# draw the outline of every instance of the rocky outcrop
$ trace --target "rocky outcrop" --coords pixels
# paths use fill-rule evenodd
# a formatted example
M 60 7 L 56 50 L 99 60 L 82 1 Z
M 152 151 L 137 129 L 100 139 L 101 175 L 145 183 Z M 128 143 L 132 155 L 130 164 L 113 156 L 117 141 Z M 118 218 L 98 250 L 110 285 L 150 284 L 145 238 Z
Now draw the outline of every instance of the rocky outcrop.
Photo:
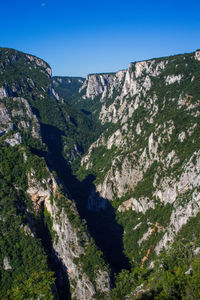
M 0 103 L 0 136 L 1 136 L 9 132 L 9 130 L 13 129 L 13 124 L 11 120 L 11 118 L 6 107 L 4 103 Z
M 197 50 L 195 53 L 195 59 L 199 61 L 200 61 L 200 50 Z
M 169 225 L 164 236 L 158 244 L 155 249 L 158 254 L 162 249 L 167 247 L 168 243 L 173 241 L 175 237 L 181 229 L 188 221 L 191 217 L 195 217 L 200 211 L 200 194 L 199 190 L 200 182 L 200 151 L 193 154 L 188 163 L 184 166 L 183 171 L 178 181 L 173 180 L 173 182 L 169 180 L 162 183 L 162 192 L 158 191 L 156 193 L 160 199 L 160 200 L 165 202 L 165 204 L 170 203 L 174 203 L 174 208 L 172 213 L 170 219 Z M 195 164 L 192 162 L 195 156 Z
M 85 250 L 80 244 L 78 233 L 79 229 L 75 228 L 68 219 L 67 214 L 63 209 L 60 212 L 55 202 L 52 205 L 47 198 L 45 201 L 45 205 L 47 209 L 51 215 L 53 222 L 53 229 L 57 236 L 57 238 L 53 246 L 58 258 L 61 262 L 69 279 L 72 296 L 82 300 L 93 299 L 97 291 L 104 294 L 109 294 L 110 288 L 109 277 L 108 273 L 102 270 L 98 270 L 96 275 L 95 284 L 91 282 L 86 274 L 82 269 L 81 264 L 77 264 L 80 258 L 80 256 L 85 254 Z M 85 233 L 84 240 L 88 238 Z
M 19 134 L 18 132 L 14 134 L 10 137 L 5 139 L 5 142 L 9 145 L 13 147 L 13 146 L 18 145 L 22 143 L 22 139 L 20 133 Z
M 110 281 L 108 273 L 104 270 L 98 270 L 93 283 L 91 281 L 83 270 L 80 261 L 80 256 L 85 254 L 85 248 L 81 244 L 79 234 L 79 228 L 77 228 L 71 223 L 65 210 L 59 206 L 59 189 L 55 180 L 52 175 L 47 179 L 40 182 L 35 179 L 35 172 L 33 168 L 28 176 L 29 180 L 27 192 L 29 195 L 37 211 L 41 209 L 42 202 L 44 204 L 52 219 L 53 228 L 52 229 L 56 235 L 53 245 L 53 251 L 63 269 L 63 271 L 68 279 L 69 279 L 72 296 L 82 300 L 93 299 L 98 291 L 106 296 L 110 290 Z M 70 203 L 70 209 L 78 218 L 78 213 L 76 210 L 75 205 L 67 198 L 64 200 Z M 88 241 L 88 237 L 86 233 L 82 233 L 81 239 L 86 241 Z
M 30 55 L 27 54 L 26 57 L 38 67 L 40 67 L 44 68 L 46 73 L 47 73 L 50 78 L 52 74 L 52 71 L 50 67 L 46 62 L 41 59 L 34 56 Z
M 56 146 L 51 135 L 58 133 L 59 155 L 54 158 L 62 162 L 61 157 L 71 162 L 82 154 L 77 143 L 67 132 L 77 132 L 72 125 L 67 109 L 68 105 L 58 105 L 63 101 L 54 88 L 59 83 L 65 82 L 75 88 L 74 93 L 66 89 L 66 96 L 78 103 L 87 103 L 84 107 L 88 107 L 90 102 L 95 105 L 94 114 L 105 125 L 106 129 L 91 146 L 81 161 L 81 166 L 87 170 L 86 174 L 94 174 L 96 177 L 88 199 L 88 210 L 96 212 L 107 209 L 111 204 L 115 205 L 117 217 L 125 228 L 123 236 L 125 253 L 134 263 L 140 259 L 142 265 L 147 263 L 153 252 L 159 254 L 162 249 L 167 249 L 190 219 L 196 217 L 200 210 L 200 191 L 199 111 L 200 104 L 198 87 L 200 51 L 187 55 L 155 59 L 131 63 L 127 70 L 106 74 L 92 74 L 87 76 L 86 80 L 82 78 L 54 78 L 51 86 L 51 70 L 47 63 L 36 57 L 14 51 L 4 50 L 5 62 L 0 61 L 0 75 L 6 73 L 6 66 L 15 66 L 19 60 L 25 71 L 18 81 L 9 76 L 7 80 L 1 82 L 0 91 L 0 138 L 1 145 L 17 146 L 31 137 L 30 155 L 43 155 L 47 161 L 56 153 Z M 110 284 L 109 274 L 106 268 L 96 267 L 93 279 L 83 262 L 91 242 L 87 231 L 83 229 L 74 202 L 62 194 L 53 176 L 47 167 L 43 169 L 48 175 L 41 179 L 41 172 L 29 166 L 29 155 L 25 153 L 25 147 L 19 146 L 19 150 L 23 152 L 24 161 L 29 169 L 27 193 L 32 201 L 35 215 L 45 206 L 45 211 L 52 222 L 52 253 L 57 260 L 70 284 L 72 298 L 81 299 L 93 299 L 100 294 L 103 299 L 109 298 Z M 37 238 L 26 224 L 19 228 L 25 235 Z M 3 259 L 3 270 L 12 270 L 9 256 Z M 44 151 L 41 143 L 40 120 L 44 141 L 48 141 Z M 125 249 L 126 241 L 134 235 L 133 244 Z M 49 117 L 54 116 L 57 110 L 58 113 L 52 123 Z M 54 109 L 45 111 L 47 105 L 49 110 L 51 104 Z M 55 167 L 54 162 L 50 162 L 51 168 Z M 35 76 L 37 70 L 41 76 Z M 128 223 L 132 215 L 133 222 Z
M 72 296 L 82 300 L 93 299 L 96 293 L 96 289 L 102 293 L 109 293 L 110 286 L 109 285 L 109 278 L 108 273 L 103 271 L 99 270 L 96 278 L 96 284 L 92 283 L 89 279 L 87 275 L 83 271 L 81 265 L 76 264 L 79 260 L 81 255 L 84 255 L 85 251 L 80 245 L 79 239 L 77 235 L 77 229 L 73 227 L 66 214 L 63 209 L 60 212 L 56 204 L 51 205 L 49 201 L 46 199 L 45 204 L 53 220 L 53 229 L 57 236 L 57 240 L 53 246 L 56 254 L 58 258 L 62 263 L 65 272 L 66 272 L 69 279 Z M 87 236 L 84 237 L 87 239 Z
M 78 145 L 76 144 L 74 144 L 73 148 L 71 152 L 71 153 L 68 154 L 68 160 L 70 163 L 74 161 L 76 159 L 74 158 L 81 157 L 81 154 L 78 148 Z
M 40 209 L 41 203 L 49 203 L 50 197 L 56 194 L 58 187 L 56 182 L 52 175 L 48 174 L 50 175 L 47 179 L 43 179 L 42 182 L 38 181 L 35 176 L 35 171 L 36 170 L 32 169 L 31 170 L 28 174 L 28 187 L 27 192 L 31 199 L 36 209 Z M 46 170 L 48 172 L 49 172 L 47 168 Z
M 11 49 L 0 49 L 0 72 L 1 76 L 0 95 L 0 147 L 8 145 L 15 148 L 5 149 L 6 154 L 10 155 L 9 161 L 5 163 L 6 174 L 5 179 L 12 183 L 7 187 L 13 189 L 16 193 L 12 193 L 13 208 L 10 213 L 16 218 L 16 235 L 18 228 L 23 239 L 35 239 L 40 253 L 48 253 L 48 258 L 51 266 L 49 270 L 46 261 L 46 255 L 44 254 L 45 273 L 52 268 L 56 277 L 56 284 L 68 292 L 68 283 L 70 287 L 71 297 L 75 299 L 94 299 L 101 295 L 104 299 L 108 298 L 110 291 L 110 279 L 108 267 L 104 265 L 104 261 L 96 247 L 86 228 L 86 224 L 82 224 L 74 202 L 62 193 L 54 177 L 47 166 L 46 161 L 50 164 L 50 168 L 55 168 L 54 162 L 49 162 L 52 155 L 56 155 L 56 149 L 52 154 L 48 148 L 49 144 L 43 143 L 50 139 L 46 135 L 61 133 L 61 128 L 66 133 L 70 119 L 68 123 L 67 106 L 62 110 L 60 103 L 62 99 L 51 86 L 51 70 L 47 63 L 37 57 L 19 52 Z M 71 163 L 76 157 L 81 155 L 76 139 L 69 152 L 67 147 L 73 139 L 66 134 L 66 142 L 62 145 L 66 153 L 61 160 L 61 149 L 59 149 L 57 157 L 61 162 L 68 157 Z M 7 173 L 7 164 L 15 169 L 15 162 L 11 156 L 16 150 L 20 154 L 15 156 L 21 168 L 21 159 L 24 159 L 22 168 L 13 172 L 14 176 Z M 2 270 L 13 272 L 12 257 L 5 256 L 2 260 Z M 90 260 L 84 257 L 92 249 L 98 256 L 97 265 L 91 265 Z M 77 78 L 78 83 L 77 90 L 85 80 L 81 78 Z M 2 169 L 0 172 L 2 183 L 5 178 Z M 56 118 L 52 123 L 48 114 Z M 32 206 L 27 200 L 27 195 L 32 202 Z M 39 237 L 44 243 L 36 241 Z M 72 125 L 68 128 L 73 132 Z M 12 181 L 12 176 L 17 177 Z M 59 136 L 56 141 L 63 137 Z M 64 289 L 62 282 L 66 285 Z M 94 276 L 91 276 L 91 269 Z M 4 151 L 0 151 L 2 156 Z M 2 222 L 5 218 L 1 217 Z M 40 125 L 42 129 L 40 133 Z
M 137 213 L 142 212 L 144 214 L 150 208 L 155 208 L 155 203 L 151 201 L 147 198 L 143 197 L 145 198 L 140 198 L 139 200 L 132 198 L 123 202 L 118 208 L 119 213 L 120 212 L 124 212 L 130 209 L 137 212 Z
M 33 114 L 31 107 L 27 100 L 21 97 L 12 98 L 13 107 L 8 110 L 6 107 L 7 102 L 0 102 L 0 136 L 6 135 L 10 130 L 16 131 L 18 130 L 27 132 L 29 131 L 33 138 L 37 138 L 37 139 L 41 140 L 40 130 L 40 126 L 37 118 L 35 114 Z M 5 139 L 5 142 L 11 146 L 20 145 L 22 142 L 21 134 L 19 132 L 15 132 L 10 136 Z
M 180 81 L 182 77 L 182 75 L 180 74 L 178 75 L 168 75 L 166 79 L 166 84 L 170 85 L 171 84 L 175 83 L 176 82 L 180 83 Z
M 58 93 L 56 93 L 56 92 L 51 86 L 50 95 L 51 96 L 57 101 L 63 101 L 63 99 L 59 97 Z
M 1 100 L 6 97 L 8 96 L 7 93 L 6 89 L 3 87 L 1 87 L 0 90 L 0 100 Z
M 154 60 L 150 60 L 148 61 L 143 61 L 130 64 L 129 68 L 126 70 L 120 71 L 116 73 L 106 74 L 93 74 L 88 76 L 79 91 L 83 93 L 83 100 L 88 98 L 93 100 L 97 97 L 99 97 L 102 104 L 101 110 L 99 116 L 99 118 L 103 124 L 107 122 L 115 123 L 119 120 L 121 120 L 123 115 L 126 110 L 129 110 L 129 117 L 131 117 L 135 109 L 137 109 L 137 99 L 135 105 L 130 107 L 128 99 L 129 97 L 144 96 L 146 95 L 147 91 L 149 91 L 152 85 L 151 81 L 151 77 L 155 77 L 159 75 L 165 68 L 169 61 L 165 60 L 158 63 Z M 108 100 L 112 102 L 110 105 L 105 104 Z
M 9 258 L 6 256 L 5 256 L 3 260 L 3 266 L 4 270 L 9 271 L 7 270 L 12 270 L 12 266 L 11 266 Z
M 198 126 L 196 120 L 199 120 L 199 101 L 195 89 L 197 83 L 195 74 L 199 74 L 198 63 L 194 61 L 199 59 L 199 50 L 189 55 L 176 56 L 133 63 L 124 71 L 119 85 L 115 85 L 117 73 L 110 75 L 108 80 L 108 74 L 90 75 L 93 79 L 88 77 L 84 85 L 86 93 L 82 97 L 95 99 L 99 98 L 102 103 L 99 117 L 102 123 L 110 122 L 117 124 L 105 131 L 90 147 L 87 153 L 82 159 L 81 166 L 92 173 L 94 168 L 97 177 L 95 187 L 88 200 L 88 208 L 103 209 L 105 200 L 126 199 L 118 208 L 118 214 L 125 214 L 128 210 L 132 210 L 143 218 L 148 226 L 141 235 L 142 229 L 140 217 L 134 227 L 139 245 L 143 247 L 153 233 L 152 224 L 148 223 L 149 215 L 157 214 L 160 207 L 167 207 L 166 210 L 169 214 L 165 221 L 165 226 L 157 233 L 160 237 L 154 247 L 156 254 L 160 253 L 162 248 L 168 248 L 190 218 L 196 217 L 200 210 L 199 203 L 199 196 L 200 169 L 199 160 L 200 156 L 199 147 L 199 134 L 197 130 Z M 94 164 L 100 147 L 103 166 L 99 170 L 99 176 Z M 194 90 L 189 92 L 186 87 L 194 84 Z M 150 253 L 146 257 L 147 261 L 153 250 L 152 245 L 149 245 Z M 189 72 L 191 63 L 193 72 Z M 104 161 L 104 157 L 109 157 L 108 161 Z M 188 149 L 193 148 L 193 152 Z

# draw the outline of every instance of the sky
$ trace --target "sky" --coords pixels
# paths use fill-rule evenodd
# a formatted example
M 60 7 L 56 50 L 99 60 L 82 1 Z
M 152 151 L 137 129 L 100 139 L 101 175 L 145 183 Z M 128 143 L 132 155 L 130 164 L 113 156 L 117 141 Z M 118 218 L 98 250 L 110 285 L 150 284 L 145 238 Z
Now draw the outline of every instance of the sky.
M 108 0 L 84 0 L 64 0 L 0 0 L 1 5 L 0 32 L 0 46 L 15 49 L 38 56 L 48 62 L 52 68 L 54 76 L 85 76 L 90 73 L 113 72 L 128 68 L 130 62 L 182 53 L 192 52 L 200 48 L 200 0 L 182 0 L 150 1 Z

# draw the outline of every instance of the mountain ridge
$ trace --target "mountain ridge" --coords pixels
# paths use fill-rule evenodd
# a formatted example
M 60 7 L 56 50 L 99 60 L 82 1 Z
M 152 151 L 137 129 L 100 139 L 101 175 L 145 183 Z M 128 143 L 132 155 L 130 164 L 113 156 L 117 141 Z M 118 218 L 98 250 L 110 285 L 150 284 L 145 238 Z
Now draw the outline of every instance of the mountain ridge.
M 13 299 L 20 286 L 20 294 L 28 293 L 29 297 L 42 298 L 43 293 L 49 297 L 87 299 L 181 299 L 185 299 L 198 297 L 200 290 L 197 282 L 200 277 L 199 268 L 199 258 L 200 172 L 200 141 L 199 137 L 200 99 L 200 50 L 191 53 L 131 63 L 128 69 L 110 74 L 90 74 L 86 79 L 79 77 L 51 77 L 51 71 L 48 64 L 36 57 L 16 51 L 1 48 L 0 67 L 1 76 L 0 85 L 0 135 L 1 151 L 0 182 L 2 189 L 0 201 L 3 210 L 1 227 L 2 233 L 1 241 L 4 250 L 0 261 L 1 265 L 2 291 Z M 12 244 L 25 245 L 30 238 L 32 247 L 38 250 L 43 260 L 42 266 L 31 264 L 26 274 L 27 263 L 12 247 L 7 245 L 4 238 L 7 233 Z M 24 279 L 26 283 L 23 290 L 18 274 L 19 262 L 21 263 Z M 36 270 L 40 275 L 41 288 L 37 290 L 34 278 Z M 11 227 L 6 227 L 14 211 L 15 232 Z M 19 227 L 24 230 L 16 243 L 16 231 Z M 28 290 L 28 281 L 33 279 L 33 290 Z M 114 280 L 113 272 L 119 273 Z M 55 281 L 50 271 L 54 271 Z

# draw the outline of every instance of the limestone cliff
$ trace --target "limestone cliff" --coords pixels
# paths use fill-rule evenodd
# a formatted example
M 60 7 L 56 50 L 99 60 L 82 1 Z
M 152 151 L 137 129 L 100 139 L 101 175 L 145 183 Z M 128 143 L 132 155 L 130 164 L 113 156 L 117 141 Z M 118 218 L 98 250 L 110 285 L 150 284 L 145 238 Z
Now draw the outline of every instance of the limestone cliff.
M 88 277 L 88 275 L 84 272 L 81 261 L 81 256 L 86 256 L 86 247 L 90 245 L 89 238 L 86 232 L 81 230 L 81 228 L 76 226 L 69 218 L 67 214 L 73 214 L 73 218 L 79 218 L 75 205 L 72 201 L 60 194 L 59 188 L 53 176 L 49 172 L 49 178 L 45 179 L 40 182 L 36 180 L 34 175 L 35 173 L 33 168 L 28 176 L 29 178 L 29 183 L 27 191 L 37 211 L 41 209 L 42 204 L 44 204 L 52 220 L 52 230 L 55 234 L 52 251 L 59 262 L 67 279 L 68 278 L 70 286 L 71 295 L 77 299 L 94 299 L 97 292 L 104 295 L 105 300 L 108 296 L 110 291 L 110 281 L 109 274 L 106 268 L 102 269 L 95 269 L 96 274 L 92 281 Z M 66 205 L 62 207 L 61 201 L 65 201 Z M 68 206 L 68 211 L 63 207 Z M 92 268 L 95 266 L 89 266 Z
M 65 171 L 68 167 L 67 160 L 72 161 L 80 154 L 76 139 L 72 142 L 69 132 L 77 136 L 77 125 L 75 119 L 70 116 L 70 108 L 63 105 L 62 99 L 53 89 L 51 81 L 51 69 L 47 63 L 37 57 L 14 50 L 1 48 L 0 53 L 0 149 L 1 162 L 0 173 L 0 180 L 1 190 L 0 205 L 6 212 L 3 220 L 0 215 L 0 228 L 3 246 L 3 257 L 0 256 L 1 271 L 6 273 L 0 276 L 6 275 L 11 269 L 13 274 L 18 274 L 20 266 L 24 280 L 31 280 L 33 271 L 33 281 L 36 276 L 45 276 L 40 281 L 40 285 L 46 284 L 47 288 L 37 294 L 36 298 L 40 299 L 43 292 L 47 299 L 51 298 L 53 291 L 54 297 L 67 297 L 67 292 L 72 298 L 81 299 L 94 299 L 100 296 L 106 299 L 110 292 L 110 281 L 109 268 L 105 263 L 101 253 L 88 232 L 86 224 L 81 221 L 74 200 L 69 200 L 68 191 L 68 182 L 64 181 Z M 15 228 L 10 230 L 10 239 L 14 238 L 13 246 L 17 243 L 16 249 L 5 255 L 4 234 L 8 235 L 4 219 Z M 27 243 L 30 238 L 29 256 L 25 253 L 23 258 L 18 251 L 23 243 Z M 20 284 L 13 280 L 10 285 L 8 293 L 15 292 L 15 285 L 19 288 Z M 41 264 L 34 260 L 36 251 L 41 259 Z M 50 271 L 55 271 L 57 295 L 55 289 L 53 275 Z M 15 231 L 19 231 L 19 241 L 17 240 Z M 26 266 L 28 257 L 30 262 L 30 269 Z M 80 113 L 78 118 L 82 123 L 82 117 Z M 14 226 L 9 219 L 11 214 Z M 6 284 L 0 281 L 3 286 Z
M 102 253 L 95 244 L 99 245 L 107 259 L 117 253 L 114 262 L 125 254 L 132 267 L 139 266 L 151 268 L 161 251 L 169 249 L 176 240 L 184 240 L 198 249 L 199 224 L 200 220 L 200 146 L 199 131 L 200 117 L 200 91 L 199 87 L 200 69 L 200 51 L 191 53 L 131 63 L 128 69 L 113 73 L 88 75 L 86 79 L 78 77 L 51 77 L 51 69 L 47 63 L 37 57 L 14 50 L 0 48 L 0 156 L 0 183 L 1 187 L 0 208 L 1 244 L 4 248 L 0 260 L 0 278 L 9 278 L 7 274 L 18 274 L 20 265 L 28 287 L 29 280 L 44 275 L 39 283 L 48 282 L 48 294 L 52 289 L 50 269 L 56 263 L 55 273 L 58 293 L 61 280 L 67 290 L 68 283 L 72 299 L 110 299 L 110 274 Z M 15 294 L 20 286 L 20 278 L 16 276 L 15 280 L 9 282 L 8 293 Z M 120 239 L 116 244 L 119 249 L 113 249 L 112 241 L 116 238 Z M 121 277 L 122 282 L 126 280 L 127 271 L 123 271 Z M 34 250 L 29 257 L 24 246 Z M 7 232 L 12 245 L 7 246 Z M 53 263 L 48 265 L 45 254 Z M 5 293 L 5 281 L 0 282 Z M 39 266 L 37 257 L 42 258 Z M 188 233 L 192 227 L 193 234 Z M 26 273 L 28 262 L 30 267 Z M 124 268 L 123 262 L 119 268 Z M 100 227 L 104 228 L 103 235 Z
M 151 252 L 159 253 L 163 247 L 167 248 L 172 243 L 183 227 L 192 217 L 196 217 L 200 210 L 199 203 L 199 179 L 200 169 L 199 160 L 200 156 L 199 149 L 199 119 L 200 115 L 199 106 L 200 102 L 199 97 L 198 78 L 200 70 L 198 51 L 194 53 L 133 63 L 132 62 L 127 70 L 114 74 L 89 75 L 82 87 L 85 89 L 84 99 L 91 98 L 93 102 L 98 95 L 102 103 L 99 117 L 102 123 L 109 122 L 116 124 L 109 127 L 89 149 L 87 153 L 82 159 L 82 167 L 89 173 L 96 175 L 95 190 L 99 197 L 94 196 L 93 189 L 88 200 L 88 208 L 91 209 L 91 202 L 94 207 L 105 207 L 104 203 L 106 199 L 112 201 L 118 201 L 118 214 L 120 219 L 125 218 L 126 212 L 132 210 L 138 220 L 132 233 L 128 232 L 124 239 L 136 235 L 141 248 L 151 240 L 149 232 L 155 227 L 149 220 L 148 214 L 157 214 L 158 207 L 171 207 L 166 209 L 171 212 L 163 229 L 159 231 L 157 240 Z M 149 225 L 145 230 L 141 228 L 144 221 Z M 102 164 L 95 165 L 99 158 Z M 143 213 L 143 223 L 140 217 Z

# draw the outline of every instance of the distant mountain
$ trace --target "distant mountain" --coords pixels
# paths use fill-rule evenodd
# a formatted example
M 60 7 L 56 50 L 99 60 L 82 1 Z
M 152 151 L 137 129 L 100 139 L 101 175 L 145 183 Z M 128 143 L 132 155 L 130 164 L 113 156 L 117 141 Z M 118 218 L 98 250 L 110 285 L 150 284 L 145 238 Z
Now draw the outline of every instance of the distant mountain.
M 56 76 L 52 78 L 52 84 L 55 91 L 66 101 L 73 104 L 73 100 L 77 98 L 75 97 L 79 97 L 79 90 L 85 80 L 85 78 L 79 77 L 70 77 L 64 76 L 62 77 Z

